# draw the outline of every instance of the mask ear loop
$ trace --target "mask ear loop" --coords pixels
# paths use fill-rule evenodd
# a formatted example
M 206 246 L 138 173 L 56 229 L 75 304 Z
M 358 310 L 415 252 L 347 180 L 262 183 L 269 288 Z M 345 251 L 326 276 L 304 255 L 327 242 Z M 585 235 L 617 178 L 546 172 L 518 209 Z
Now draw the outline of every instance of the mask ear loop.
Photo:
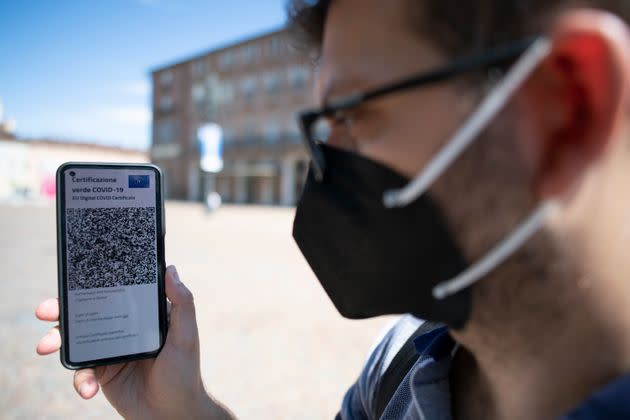
M 515 231 L 503 241 L 494 248 L 482 259 L 456 277 L 452 279 L 439 284 L 433 289 L 433 295 L 436 299 L 441 300 L 455 294 L 472 285 L 495 269 L 520 248 L 542 227 L 549 216 L 559 205 L 553 200 L 548 200 L 541 203 L 523 223 L 517 227 Z
M 424 170 L 402 189 L 385 191 L 383 199 L 385 207 L 389 208 L 406 206 L 422 195 L 463 152 L 470 144 L 474 142 L 489 123 L 505 106 L 525 81 L 551 51 L 551 42 L 545 38 L 540 38 L 523 55 L 472 115 L 450 141 L 427 166 Z M 433 290 L 433 296 L 437 299 L 442 300 L 470 286 L 499 266 L 535 234 L 544 224 L 548 216 L 558 206 L 554 200 L 548 200 L 541 203 L 514 232 L 496 246 L 481 260 L 454 278 L 439 284 Z

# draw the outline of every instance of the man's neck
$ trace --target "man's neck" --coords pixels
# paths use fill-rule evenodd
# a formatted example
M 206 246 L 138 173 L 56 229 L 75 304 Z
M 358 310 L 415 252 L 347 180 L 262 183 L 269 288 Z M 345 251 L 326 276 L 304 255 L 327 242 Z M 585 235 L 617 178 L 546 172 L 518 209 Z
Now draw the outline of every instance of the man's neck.
M 506 322 L 498 317 L 494 324 L 473 325 L 464 332 L 451 332 L 456 339 L 464 346 L 454 360 L 451 375 L 454 411 L 457 418 L 509 419 L 554 418 L 567 413 L 604 385 L 630 371 L 630 335 L 621 333 L 630 330 L 630 318 L 623 315 L 611 320 L 609 307 L 591 302 L 592 292 L 581 296 L 577 294 L 568 299 L 559 299 L 565 311 L 541 313 L 540 307 L 531 309 L 535 312 L 524 322 Z
M 600 370 L 595 366 L 582 366 L 597 358 L 584 359 L 571 354 L 560 362 L 546 367 L 529 359 L 523 359 L 523 366 L 516 369 L 499 364 L 492 367 L 481 366 L 471 353 L 462 348 L 455 358 L 450 377 L 454 416 L 457 419 L 507 419 L 556 418 L 576 407 L 595 391 L 621 374 L 613 371 L 607 366 L 601 366 Z

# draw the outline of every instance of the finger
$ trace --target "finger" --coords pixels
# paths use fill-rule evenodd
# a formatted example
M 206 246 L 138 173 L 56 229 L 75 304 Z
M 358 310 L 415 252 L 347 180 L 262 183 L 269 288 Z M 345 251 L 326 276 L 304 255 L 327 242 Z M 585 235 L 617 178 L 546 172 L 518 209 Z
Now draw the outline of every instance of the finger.
M 94 375 L 97 382 L 100 386 L 106 386 L 121 373 L 121 371 L 129 364 L 125 363 L 121 363 L 112 365 L 100 366 L 94 368 Z
M 175 266 L 169 266 L 166 271 L 165 286 L 167 296 L 173 307 L 178 305 L 193 304 L 194 301 L 192 293 L 181 281 Z
M 58 321 L 59 315 L 59 306 L 58 299 L 47 299 L 39 304 L 35 312 L 36 317 L 41 320 L 54 322 Z
M 187 350 L 193 350 L 198 348 L 198 336 L 193 295 L 191 291 L 182 283 L 174 266 L 167 267 L 166 278 L 166 292 L 171 304 L 169 331 L 167 341 L 172 340 L 174 344 Z
M 47 355 L 58 351 L 61 347 L 61 342 L 62 342 L 58 325 L 48 332 L 45 336 L 41 338 L 37 345 L 36 350 L 39 355 Z
M 95 374 L 94 369 L 83 369 L 75 371 L 74 376 L 74 387 L 77 393 L 84 399 L 90 399 L 96 395 L 99 389 L 99 386 Z

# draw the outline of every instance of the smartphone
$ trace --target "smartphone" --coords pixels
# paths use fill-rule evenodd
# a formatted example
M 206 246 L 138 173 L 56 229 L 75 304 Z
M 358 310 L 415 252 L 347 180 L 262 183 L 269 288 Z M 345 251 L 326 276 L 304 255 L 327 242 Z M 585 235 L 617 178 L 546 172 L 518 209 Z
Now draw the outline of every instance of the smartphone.
M 56 174 L 57 202 L 58 288 L 60 309 L 61 363 L 70 370 L 156 357 L 163 346 L 167 331 L 165 286 L 164 240 L 165 234 L 162 173 L 157 166 L 146 164 L 77 163 L 70 162 L 60 166 Z

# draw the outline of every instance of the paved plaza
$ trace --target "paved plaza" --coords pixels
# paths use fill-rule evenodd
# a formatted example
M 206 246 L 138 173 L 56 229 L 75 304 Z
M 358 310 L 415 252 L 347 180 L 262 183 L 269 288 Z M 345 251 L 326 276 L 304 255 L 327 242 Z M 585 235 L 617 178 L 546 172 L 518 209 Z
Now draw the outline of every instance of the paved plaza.
M 347 321 L 339 316 L 300 254 L 290 235 L 294 211 L 290 209 L 226 207 L 209 216 L 196 204 L 169 203 L 167 207 L 166 255 L 168 264 L 175 264 L 183 281 L 193 290 L 196 300 L 201 339 L 203 377 L 208 390 L 233 409 L 240 419 L 326 419 L 334 416 L 346 389 L 356 377 L 374 339 L 392 319 L 387 318 L 365 321 Z M 72 373 L 61 366 L 58 356 L 38 357 L 35 352 L 36 341 L 52 326 L 36 320 L 33 313 L 38 301 L 56 294 L 55 210 L 53 205 L 0 205 L 0 257 L 3 291 L 0 295 L 0 415 L 4 419 L 22 418 L 77 419 L 118 417 L 100 393 L 93 401 L 82 401 L 72 388 Z

